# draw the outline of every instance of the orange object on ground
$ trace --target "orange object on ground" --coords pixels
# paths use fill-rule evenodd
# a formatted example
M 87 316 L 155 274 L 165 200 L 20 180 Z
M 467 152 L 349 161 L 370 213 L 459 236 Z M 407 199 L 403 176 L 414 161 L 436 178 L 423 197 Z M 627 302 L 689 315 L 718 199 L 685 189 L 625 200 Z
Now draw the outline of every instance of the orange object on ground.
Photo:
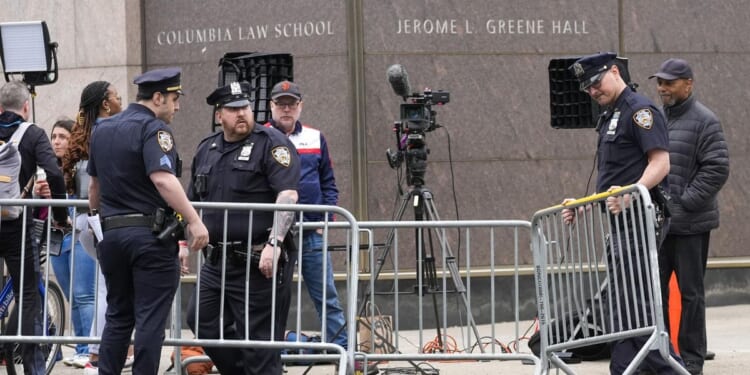
M 679 355 L 678 339 L 681 315 L 681 296 L 676 276 L 673 272 L 669 284 L 669 313 L 670 333 L 671 331 L 670 339 L 675 350 Z

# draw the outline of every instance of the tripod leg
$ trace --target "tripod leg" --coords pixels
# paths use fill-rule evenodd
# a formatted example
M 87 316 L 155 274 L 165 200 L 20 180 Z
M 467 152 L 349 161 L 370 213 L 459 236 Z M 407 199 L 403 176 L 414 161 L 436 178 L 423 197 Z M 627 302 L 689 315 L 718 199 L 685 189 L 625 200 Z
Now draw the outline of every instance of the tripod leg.
M 373 279 L 376 281 L 385 263 L 385 260 L 390 252 L 395 240 L 396 228 L 391 228 L 386 238 L 381 255 L 380 255 L 376 261 L 375 269 L 371 270 Z M 412 192 L 407 192 L 402 196 L 400 204 L 395 217 L 395 221 L 400 221 L 403 217 L 411 197 L 412 197 Z
M 370 299 L 375 293 L 375 283 L 378 279 L 379 275 L 383 268 L 386 260 L 394 243 L 396 232 L 396 228 L 394 227 L 389 231 L 382 251 L 376 260 L 375 264 L 371 272 L 371 281 L 364 295 L 363 302 L 359 311 L 358 316 L 364 316 L 366 308 Z M 410 191 L 403 194 L 401 200 L 395 219 L 397 221 L 402 219 L 413 192 Z
M 469 307 L 469 301 L 466 292 L 467 291 L 462 281 L 455 257 L 447 240 L 444 228 L 433 228 L 439 240 L 441 246 L 445 252 L 445 265 L 448 269 L 455 288 L 456 292 L 460 294 L 466 311 L 468 323 L 471 327 L 477 341 L 481 338 L 472 313 Z M 423 191 L 423 200 L 425 211 L 427 215 L 427 220 L 435 221 L 439 221 L 440 219 L 432 198 L 432 194 L 428 191 Z M 483 354 L 485 351 L 483 344 L 478 346 Z

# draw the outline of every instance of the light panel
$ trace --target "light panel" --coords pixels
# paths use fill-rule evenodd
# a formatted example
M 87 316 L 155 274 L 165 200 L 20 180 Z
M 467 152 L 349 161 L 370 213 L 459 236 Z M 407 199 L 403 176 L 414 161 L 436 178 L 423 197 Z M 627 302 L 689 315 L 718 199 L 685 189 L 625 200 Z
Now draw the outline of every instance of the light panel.
M 50 65 L 49 56 L 49 36 L 45 21 L 31 21 L 29 22 L 18 22 L 0 23 L 0 55 L 5 73 L 42 72 L 48 71 Z

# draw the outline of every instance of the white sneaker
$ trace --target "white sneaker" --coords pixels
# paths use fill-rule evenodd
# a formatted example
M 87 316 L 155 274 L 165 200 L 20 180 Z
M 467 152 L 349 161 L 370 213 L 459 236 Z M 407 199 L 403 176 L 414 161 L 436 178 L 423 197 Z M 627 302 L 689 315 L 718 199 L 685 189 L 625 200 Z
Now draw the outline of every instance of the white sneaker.
M 67 366 L 71 366 L 73 365 L 74 357 L 67 357 L 62 360 L 63 364 L 65 364 Z
M 72 357 L 71 365 L 77 368 L 84 368 L 85 366 L 89 361 L 89 355 L 87 354 L 77 354 Z

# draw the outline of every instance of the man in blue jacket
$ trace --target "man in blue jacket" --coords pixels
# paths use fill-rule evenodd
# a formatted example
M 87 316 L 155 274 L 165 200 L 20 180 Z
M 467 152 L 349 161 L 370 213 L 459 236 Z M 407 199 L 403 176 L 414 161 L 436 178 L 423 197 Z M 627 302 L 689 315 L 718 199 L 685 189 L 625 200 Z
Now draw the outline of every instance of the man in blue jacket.
M 269 124 L 288 136 L 298 151 L 301 162 L 301 177 L 298 191 L 300 204 L 309 204 L 336 205 L 338 201 L 338 192 L 326 140 L 320 131 L 298 121 L 303 107 L 302 95 L 298 85 L 289 81 L 282 81 L 275 85 L 271 93 L 271 105 L 272 119 Z M 346 322 L 333 279 L 333 269 L 329 252 L 323 257 L 323 229 L 310 229 L 303 232 L 301 271 L 309 294 L 315 305 L 319 318 L 322 314 L 322 302 L 326 302 L 326 341 L 340 345 L 346 349 L 348 345 L 345 326 Z M 312 212 L 304 212 L 304 222 L 325 221 L 322 213 Z M 324 261 L 327 269 L 324 281 Z M 329 220 L 334 220 L 331 213 Z M 324 285 L 326 293 L 323 297 Z
M 727 146 L 720 122 L 716 115 L 693 96 L 693 71 L 685 60 L 672 58 L 665 61 L 651 78 L 657 77 L 657 90 L 663 104 L 669 134 L 670 170 L 668 178 L 671 198 L 668 205 L 671 216 L 671 226 L 659 255 L 660 274 L 666 327 L 670 327 L 668 320 L 669 282 L 672 272 L 676 274 L 682 304 L 678 343 L 679 351 L 690 374 L 701 374 L 706 353 L 706 333 L 704 281 L 711 230 L 719 227 L 719 215 L 717 195 L 729 176 L 729 159 Z

